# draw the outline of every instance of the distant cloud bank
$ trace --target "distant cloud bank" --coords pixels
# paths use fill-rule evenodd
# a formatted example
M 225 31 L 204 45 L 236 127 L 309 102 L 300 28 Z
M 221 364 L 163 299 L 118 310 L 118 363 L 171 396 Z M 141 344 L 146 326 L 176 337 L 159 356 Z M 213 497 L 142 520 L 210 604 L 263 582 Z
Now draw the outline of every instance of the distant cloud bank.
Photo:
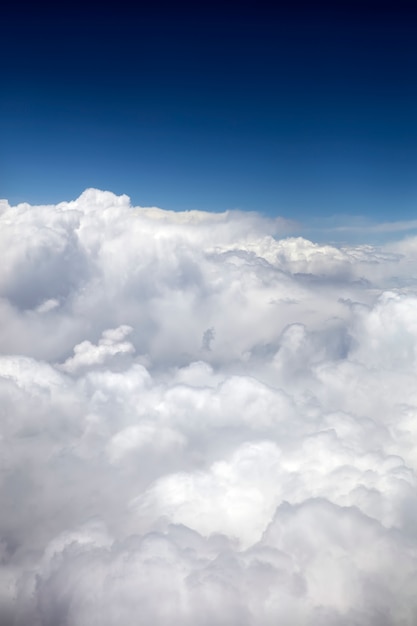
M 109 626 L 137 624 L 160 626 L 257 626 L 301 624 L 307 626 L 416 626 L 417 612 L 417 236 L 382 246 L 363 245 L 336 247 L 287 236 L 288 222 L 243 212 L 207 213 L 195 211 L 179 213 L 131 206 L 129 198 L 89 188 L 75 201 L 45 206 L 0 204 L 0 411 L 0 624 L 22 626 Z

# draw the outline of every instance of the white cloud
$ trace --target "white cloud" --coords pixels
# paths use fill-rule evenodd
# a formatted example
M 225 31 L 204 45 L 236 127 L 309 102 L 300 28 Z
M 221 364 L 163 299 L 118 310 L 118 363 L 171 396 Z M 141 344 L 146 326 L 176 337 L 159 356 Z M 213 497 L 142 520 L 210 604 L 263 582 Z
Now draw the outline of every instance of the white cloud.
M 86 340 L 74 347 L 74 356 L 68 359 L 61 365 L 61 369 L 67 372 L 72 373 L 81 367 L 85 367 L 97 365 L 104 363 L 107 358 L 119 354 L 134 353 L 134 347 L 131 343 L 123 340 L 133 329 L 129 326 L 123 325 L 115 329 L 111 329 L 104 331 L 97 345 L 92 344 L 90 341 Z
M 412 238 L 380 247 L 368 245 L 335 247 L 286 236 L 288 224 L 241 212 L 210 214 L 196 211 L 175 213 L 156 208 L 131 207 L 128 197 L 89 189 L 75 201 L 40 207 L 0 203 L 0 243 L 3 253 L 0 286 L 0 500 L 0 621 L 25 626 L 139 623 L 161 625 L 248 625 L 297 624 L 414 626 L 417 621 L 417 481 L 417 290 L 415 278 L 416 241 Z

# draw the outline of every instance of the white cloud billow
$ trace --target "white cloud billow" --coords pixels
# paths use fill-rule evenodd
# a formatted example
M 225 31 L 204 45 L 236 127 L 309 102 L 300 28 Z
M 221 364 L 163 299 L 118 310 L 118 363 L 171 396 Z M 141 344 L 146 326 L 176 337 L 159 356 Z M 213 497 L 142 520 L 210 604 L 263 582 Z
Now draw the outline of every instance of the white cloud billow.
M 129 326 L 123 325 L 115 329 L 111 329 L 104 331 L 97 345 L 93 345 L 90 341 L 86 340 L 74 347 L 74 356 L 67 359 L 61 367 L 62 370 L 72 373 L 82 367 L 92 366 L 104 363 L 107 358 L 118 354 L 135 352 L 134 347 L 130 342 L 122 341 L 133 329 Z
M 268 220 L 255 213 L 174 213 L 155 208 L 130 207 L 129 197 L 89 189 L 75 201 L 40 207 L 0 203 L 0 241 L 3 269 L 0 275 L 0 502 L 0 624 L 22 626 L 111 626 L 122 624 L 205 626 L 317 625 L 415 626 L 417 619 L 417 285 L 415 274 L 417 237 L 379 246 L 336 247 L 285 236 L 286 220 Z

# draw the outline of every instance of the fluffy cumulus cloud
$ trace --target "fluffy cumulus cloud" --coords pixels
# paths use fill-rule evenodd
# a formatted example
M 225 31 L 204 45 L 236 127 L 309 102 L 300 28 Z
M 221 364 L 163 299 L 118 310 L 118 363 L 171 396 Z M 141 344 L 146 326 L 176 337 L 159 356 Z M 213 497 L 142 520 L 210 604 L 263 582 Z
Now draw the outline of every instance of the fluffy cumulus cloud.
M 132 207 L 128 197 L 89 189 L 75 201 L 46 206 L 0 204 L 0 245 L 2 252 L 0 279 L 0 624 L 6 626 L 115 626 L 121 624 L 167 626 L 296 626 L 414 626 L 417 622 L 417 365 L 417 239 L 409 238 L 381 246 L 330 246 L 286 236 L 285 220 L 269 220 L 254 213 L 174 213 L 155 208 Z

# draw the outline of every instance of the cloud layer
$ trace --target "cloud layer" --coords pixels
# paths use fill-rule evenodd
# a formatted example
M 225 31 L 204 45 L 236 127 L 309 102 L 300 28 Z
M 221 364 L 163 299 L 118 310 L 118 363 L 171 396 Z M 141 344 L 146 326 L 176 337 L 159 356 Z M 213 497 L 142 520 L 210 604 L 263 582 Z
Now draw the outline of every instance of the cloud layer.
M 417 283 L 415 276 L 417 238 L 411 238 L 381 247 L 367 245 L 337 248 L 285 236 L 286 222 L 238 212 L 212 214 L 131 207 L 128 197 L 89 189 L 75 201 L 46 206 L 0 204 L 0 246 L 3 252 L 0 276 L 0 502 L 0 624 L 22 626 L 78 626 L 126 624 L 204 626 L 312 625 L 414 626 L 417 622 Z

